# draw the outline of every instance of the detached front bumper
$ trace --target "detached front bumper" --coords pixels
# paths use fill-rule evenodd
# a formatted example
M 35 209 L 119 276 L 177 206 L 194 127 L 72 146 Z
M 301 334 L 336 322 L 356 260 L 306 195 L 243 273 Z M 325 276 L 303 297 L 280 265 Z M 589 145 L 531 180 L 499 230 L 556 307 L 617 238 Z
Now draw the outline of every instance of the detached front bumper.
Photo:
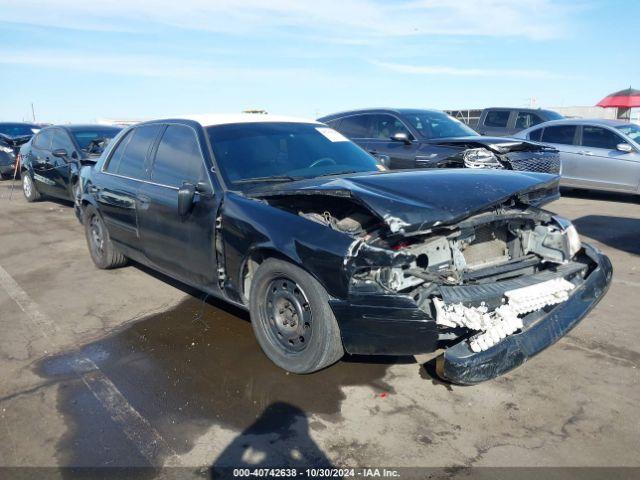
M 468 385 L 479 383 L 496 377 L 517 367 L 554 343 L 576 326 L 602 298 L 608 289 L 612 276 L 612 266 L 610 260 L 593 246 L 584 243 L 585 253 L 596 265 L 587 277 L 572 293 L 567 301 L 553 307 L 546 313 L 526 316 L 523 320 L 524 328 L 521 333 L 510 335 L 489 349 L 477 353 L 472 351 L 467 342 L 463 341 L 449 348 L 437 360 L 437 368 L 439 375 L 454 383 Z

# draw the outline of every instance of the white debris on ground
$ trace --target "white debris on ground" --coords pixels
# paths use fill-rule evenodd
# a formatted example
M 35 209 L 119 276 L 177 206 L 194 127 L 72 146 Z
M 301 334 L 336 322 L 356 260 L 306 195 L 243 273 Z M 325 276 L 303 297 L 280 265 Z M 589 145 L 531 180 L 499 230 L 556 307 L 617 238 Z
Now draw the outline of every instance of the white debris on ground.
M 468 339 L 471 351 L 478 352 L 486 350 L 507 336 L 523 328 L 522 320 L 519 316 L 553 305 L 567 301 L 569 293 L 575 286 L 570 282 L 562 278 L 558 278 L 537 284 L 505 292 L 504 304 L 492 311 L 483 303 L 478 307 L 467 307 L 461 304 L 446 304 L 438 298 L 434 299 L 438 324 L 450 327 L 462 327 L 481 332 Z

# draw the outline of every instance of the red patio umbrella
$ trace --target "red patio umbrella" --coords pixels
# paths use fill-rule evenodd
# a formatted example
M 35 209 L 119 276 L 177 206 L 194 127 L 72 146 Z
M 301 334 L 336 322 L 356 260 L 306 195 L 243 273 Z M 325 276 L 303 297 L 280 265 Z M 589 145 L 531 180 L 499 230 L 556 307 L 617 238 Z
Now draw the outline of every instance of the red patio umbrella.
M 633 108 L 640 107 L 640 90 L 630 88 L 623 90 L 611 94 L 601 100 L 597 105 L 598 106 L 606 108 Z

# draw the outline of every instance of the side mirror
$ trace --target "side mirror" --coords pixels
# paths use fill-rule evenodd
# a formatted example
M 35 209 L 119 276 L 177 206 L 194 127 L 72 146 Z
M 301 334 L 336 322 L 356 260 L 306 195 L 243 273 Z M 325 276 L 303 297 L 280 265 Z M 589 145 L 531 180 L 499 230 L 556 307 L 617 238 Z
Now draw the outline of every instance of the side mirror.
M 412 143 L 409 137 L 406 133 L 398 132 L 390 136 L 391 140 L 404 143 L 406 145 L 408 145 Z
M 619 143 L 618 145 L 617 143 L 616 149 L 621 152 L 628 153 L 632 153 L 634 150 L 632 146 L 626 143 Z
M 68 152 L 64 149 L 57 149 L 51 152 L 54 157 L 65 159 L 69 158 L 68 157 Z
M 181 218 L 186 217 L 191 210 L 193 206 L 194 199 L 196 191 L 196 187 L 192 184 L 184 183 L 178 191 L 178 212 Z
M 390 158 L 388 155 L 377 153 L 371 153 L 373 157 L 377 159 L 383 166 L 389 168 L 391 163 Z

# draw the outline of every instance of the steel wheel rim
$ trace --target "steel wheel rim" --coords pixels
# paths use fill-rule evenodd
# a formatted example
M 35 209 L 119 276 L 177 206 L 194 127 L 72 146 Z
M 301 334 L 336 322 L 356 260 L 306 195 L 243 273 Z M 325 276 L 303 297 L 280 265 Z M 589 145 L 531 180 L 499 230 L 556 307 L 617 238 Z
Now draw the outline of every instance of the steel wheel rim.
M 31 197 L 32 189 L 31 180 L 29 176 L 30 175 L 25 175 L 24 179 L 23 180 L 23 190 L 26 197 Z
M 101 257 L 104 255 L 104 233 L 102 223 L 97 215 L 93 215 L 90 221 L 89 230 L 92 248 L 95 254 Z
M 267 287 L 263 309 L 263 321 L 272 340 L 291 353 L 295 353 L 303 351 L 309 343 L 313 332 L 312 314 L 308 298 L 302 288 L 290 278 L 280 277 L 270 281 Z

